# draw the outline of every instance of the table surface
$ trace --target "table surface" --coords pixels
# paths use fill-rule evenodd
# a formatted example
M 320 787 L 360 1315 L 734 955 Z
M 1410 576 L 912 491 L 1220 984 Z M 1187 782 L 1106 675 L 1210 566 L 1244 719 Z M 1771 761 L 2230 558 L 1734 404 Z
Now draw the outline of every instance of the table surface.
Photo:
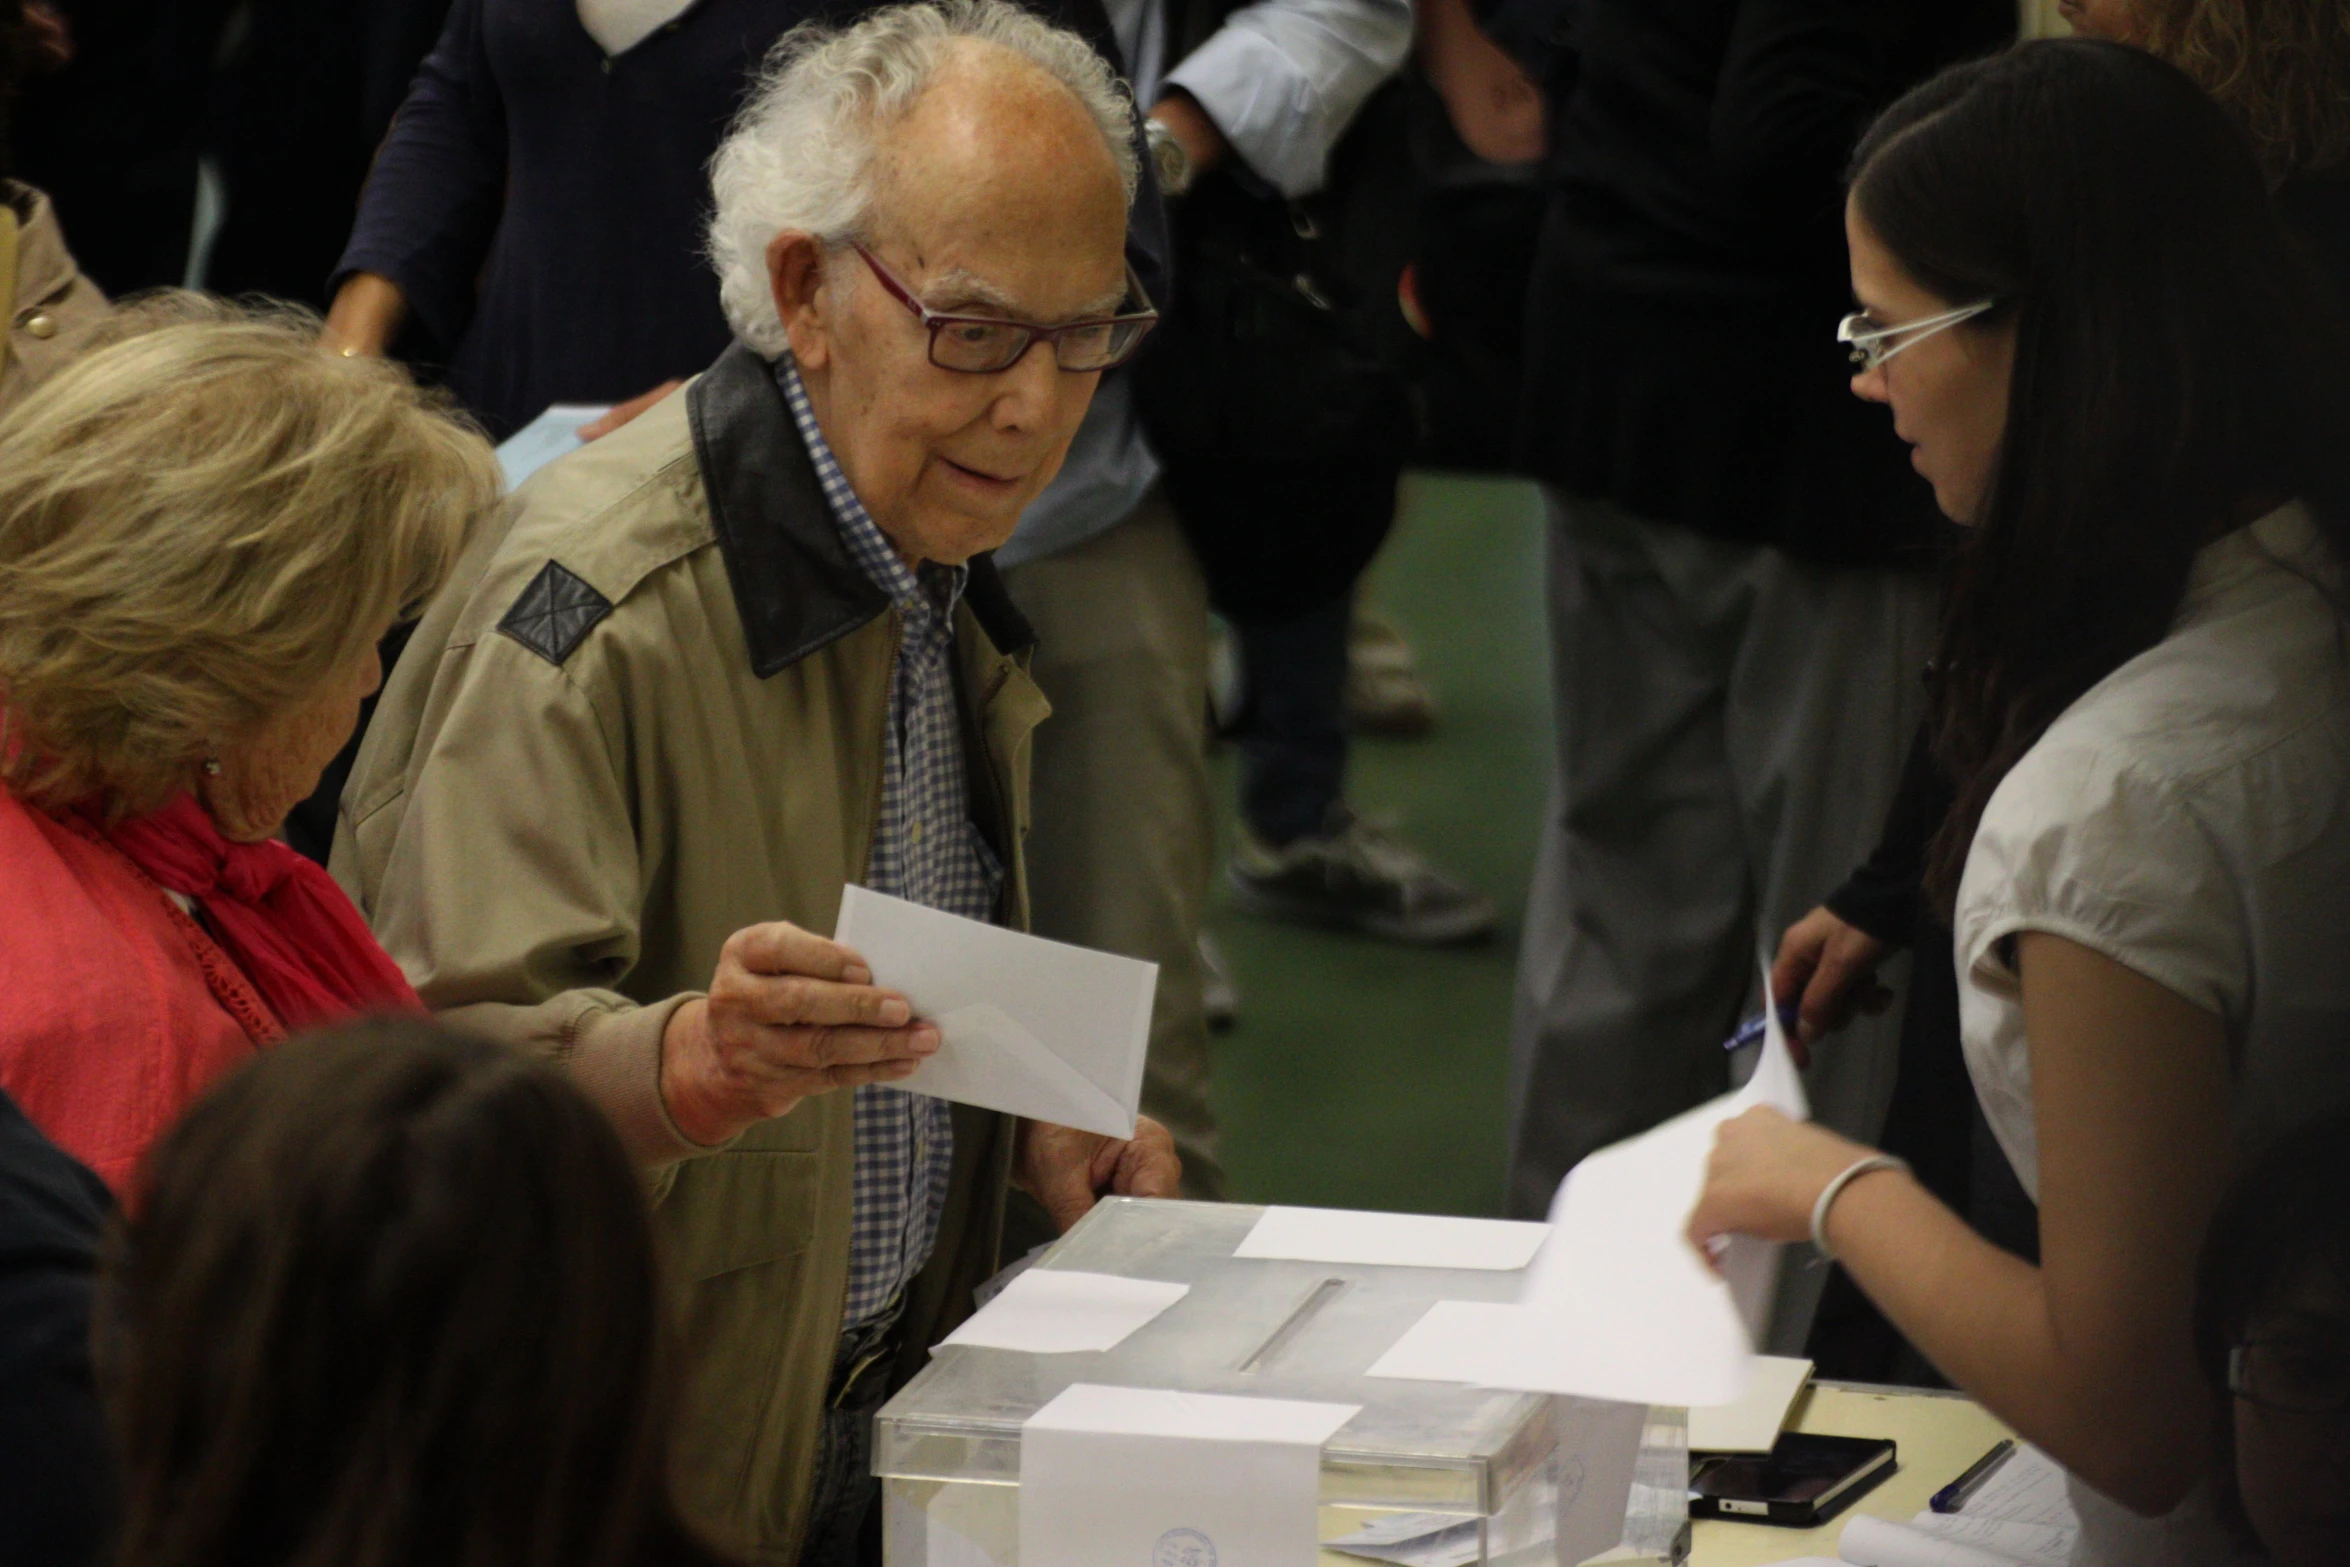
M 1926 1508 L 1933 1493 L 1950 1482 L 2009 1432 L 1996 1418 L 1963 1395 L 1821 1381 L 1803 1393 L 1789 1423 L 1793 1429 L 1822 1434 L 1892 1438 L 1896 1443 L 1898 1468 L 1893 1475 L 1821 1529 L 1799 1530 L 1709 1519 L 1694 1521 L 1690 1567 L 1757 1567 L 1808 1556 L 1835 1558 L 1837 1542 L 1847 1518 L 1858 1512 L 1903 1522 Z

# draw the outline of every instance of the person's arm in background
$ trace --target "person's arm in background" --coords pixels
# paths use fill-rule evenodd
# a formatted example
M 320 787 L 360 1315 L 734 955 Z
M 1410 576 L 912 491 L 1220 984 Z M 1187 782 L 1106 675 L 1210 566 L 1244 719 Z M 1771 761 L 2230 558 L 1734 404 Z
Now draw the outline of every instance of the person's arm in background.
M 353 234 L 329 284 L 332 301 L 323 338 L 330 346 L 371 354 L 385 353 L 411 318 L 443 356 L 453 351 L 474 309 L 476 281 L 500 219 L 506 176 L 506 133 L 503 104 L 490 71 L 483 35 L 483 0 L 455 0 L 439 41 L 422 63 L 362 190 Z
M 1917 922 L 1924 917 L 1922 878 L 1927 849 L 1953 804 L 1952 790 L 1934 762 L 1928 729 L 1920 724 L 1876 848 L 1839 889 L 1785 932 L 1771 973 L 1772 998 L 1781 1005 L 1800 1001 L 1798 1048 L 1844 1027 L 1856 1012 L 1879 1012 L 1891 995 L 1875 978 L 1879 966 L 1893 951 L 1911 946 L 1917 938 Z
M 1324 184 L 1330 152 L 1373 92 L 1400 69 L 1412 43 L 1412 0 L 1261 0 L 1228 16 L 1222 27 L 1169 72 L 1150 116 L 1167 124 L 1202 174 L 1234 157 L 1286 197 L 1310 195 Z
M 1418 46 L 1421 66 L 1461 141 L 1479 158 L 1498 164 L 1521 164 L 1539 159 L 1546 149 L 1546 106 L 1539 85 L 1481 28 L 1466 0 L 1420 0 Z

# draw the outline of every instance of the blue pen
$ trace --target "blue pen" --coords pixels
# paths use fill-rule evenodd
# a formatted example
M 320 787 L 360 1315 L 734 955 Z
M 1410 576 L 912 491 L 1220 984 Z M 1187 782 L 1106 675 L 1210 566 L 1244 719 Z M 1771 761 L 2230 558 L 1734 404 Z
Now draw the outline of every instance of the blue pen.
M 1741 1024 L 1723 1044 L 1724 1052 L 1732 1052 L 1761 1042 L 1767 1035 L 1767 1020 L 1765 1014 L 1758 1013 Z M 1800 1003 L 1792 1001 L 1779 1006 L 1779 1016 L 1783 1027 L 1792 1030 L 1798 1025 Z

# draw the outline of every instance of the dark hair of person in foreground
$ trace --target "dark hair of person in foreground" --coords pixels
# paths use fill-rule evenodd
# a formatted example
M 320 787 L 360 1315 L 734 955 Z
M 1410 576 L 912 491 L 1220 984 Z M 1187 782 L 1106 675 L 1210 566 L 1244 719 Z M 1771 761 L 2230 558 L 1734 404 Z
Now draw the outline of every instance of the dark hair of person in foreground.
M 1856 152 L 1850 198 L 1856 215 L 1917 282 L 1955 307 L 1988 299 L 2015 325 L 2015 364 L 1996 473 L 1959 553 L 1936 657 L 1932 739 L 1958 799 L 1928 853 L 1926 887 L 1947 915 L 1983 808 L 2004 775 L 2075 698 L 2166 634 L 2201 547 L 2298 496 L 2342 559 L 2350 554 L 2350 328 L 2274 209 L 2246 136 L 2188 76 L 2144 52 L 2108 42 L 2040 42 L 1944 73 L 1899 100 L 1868 132 Z
M 121 1567 L 715 1567 L 720 1558 L 691 1539 L 673 1510 L 666 1478 L 666 1412 L 653 1251 L 641 1183 L 601 1114 L 554 1069 L 418 1020 L 382 1019 L 293 1042 L 265 1054 L 199 1103 L 151 1156 L 105 1267 L 98 1309 L 98 1355 L 122 1457 Z
M 2217 1451 L 2226 1456 L 2222 1493 L 2279 1567 L 2308 1567 L 2339 1562 L 2350 1522 L 2350 1200 L 2350 1110 L 2336 1110 L 2298 1129 L 2249 1163 L 2233 1182 L 2210 1228 L 2199 1269 L 2195 1323 L 2197 1353 L 2214 1387 L 2227 1391 L 2229 1407 Z

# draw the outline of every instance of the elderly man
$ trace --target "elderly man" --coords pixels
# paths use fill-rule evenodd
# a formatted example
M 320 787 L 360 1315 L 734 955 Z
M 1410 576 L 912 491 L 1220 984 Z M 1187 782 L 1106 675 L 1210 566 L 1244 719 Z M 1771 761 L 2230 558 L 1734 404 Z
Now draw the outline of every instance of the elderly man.
M 937 1048 L 937 1033 L 827 939 L 848 880 L 966 915 L 1022 923 L 1029 732 L 1047 711 L 1026 670 L 1031 637 L 986 557 L 1057 470 L 1102 371 L 1129 357 L 1152 320 L 1123 263 L 1135 176 L 1128 105 L 1108 66 L 1080 40 L 1000 0 L 951 0 L 879 11 L 843 33 L 804 27 L 781 44 L 714 165 L 713 252 L 737 343 L 683 393 L 537 477 L 427 617 L 390 687 L 344 798 L 333 865 L 430 1003 L 454 1019 L 565 1060 L 651 1166 L 687 1356 L 680 1487 L 697 1521 L 728 1547 L 765 1563 L 853 1561 L 873 1490 L 867 1455 L 871 1414 L 994 1269 L 1004 1186 L 1016 1180 L 1065 1227 L 1105 1191 L 1171 1196 L 1179 1173 L 1165 1131 L 1146 1121 L 1130 1144 L 965 1109 L 887 1087 Z

